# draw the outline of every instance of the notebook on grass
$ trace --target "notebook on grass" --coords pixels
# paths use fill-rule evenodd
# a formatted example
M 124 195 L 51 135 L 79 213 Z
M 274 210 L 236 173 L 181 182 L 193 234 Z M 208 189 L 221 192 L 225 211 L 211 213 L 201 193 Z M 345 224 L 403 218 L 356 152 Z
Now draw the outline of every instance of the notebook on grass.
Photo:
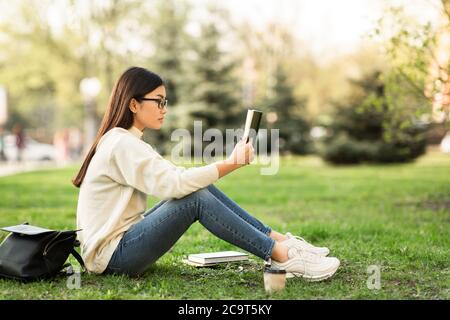
M 240 252 L 232 251 L 220 251 L 222 252 L 201 253 L 188 255 L 188 256 L 185 262 L 186 263 L 197 266 L 208 266 L 223 263 L 231 262 L 248 260 L 248 254 Z

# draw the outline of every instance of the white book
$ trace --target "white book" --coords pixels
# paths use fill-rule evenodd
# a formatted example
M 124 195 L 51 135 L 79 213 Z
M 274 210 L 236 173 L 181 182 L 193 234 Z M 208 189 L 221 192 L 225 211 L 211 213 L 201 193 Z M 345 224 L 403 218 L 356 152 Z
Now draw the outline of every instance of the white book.
M 188 265 L 196 267 L 206 267 L 215 266 L 219 264 L 220 263 L 210 263 L 206 264 L 194 262 L 187 259 L 182 259 L 182 262 Z
M 239 261 L 248 260 L 248 254 L 240 252 L 232 251 L 224 251 L 220 252 L 203 253 L 195 254 L 191 254 L 187 256 L 189 261 L 201 264 L 209 264 L 226 262 Z

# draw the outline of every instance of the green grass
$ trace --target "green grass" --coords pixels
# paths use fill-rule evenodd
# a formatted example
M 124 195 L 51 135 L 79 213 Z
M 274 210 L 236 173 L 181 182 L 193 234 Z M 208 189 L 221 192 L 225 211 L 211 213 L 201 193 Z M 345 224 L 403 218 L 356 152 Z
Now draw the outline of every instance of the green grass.
M 298 233 L 315 244 L 329 246 L 332 254 L 341 260 L 341 267 L 333 278 L 323 282 L 312 283 L 299 279 L 288 280 L 286 290 L 268 297 L 264 292 L 261 260 L 252 255 L 249 263 L 198 269 L 181 264 L 182 255 L 193 252 L 238 249 L 212 235 L 198 223 L 194 224 L 169 253 L 165 255 L 142 276 L 137 278 L 83 274 L 80 289 L 67 289 L 66 277 L 26 284 L 0 279 L 0 299 L 265 299 L 269 298 L 282 299 L 450 299 L 450 156 L 435 154 L 426 156 L 411 164 L 378 166 L 330 167 L 313 157 L 296 157 L 282 158 L 280 172 L 274 176 L 259 176 L 259 167 L 254 165 L 235 172 L 215 184 L 248 211 L 278 231 Z M 78 190 L 71 186 L 70 180 L 77 168 L 59 170 L 39 171 L 0 178 L 0 227 L 25 222 L 51 228 L 74 228 Z M 381 290 L 367 289 L 367 268 L 371 265 L 378 265 L 381 271 Z M 149 208 L 157 199 L 149 198 Z M 1 231 L 0 240 L 7 235 Z

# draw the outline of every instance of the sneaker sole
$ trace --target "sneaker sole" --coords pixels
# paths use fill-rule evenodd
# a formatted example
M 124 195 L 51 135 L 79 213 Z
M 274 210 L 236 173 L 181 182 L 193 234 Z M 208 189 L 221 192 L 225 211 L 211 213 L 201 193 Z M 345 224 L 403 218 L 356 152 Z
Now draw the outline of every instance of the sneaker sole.
M 338 269 L 340 265 L 340 262 L 336 267 L 335 269 L 330 272 L 323 275 L 317 276 L 307 276 L 303 274 L 299 273 L 295 273 L 289 272 L 286 273 L 286 278 L 294 278 L 298 277 L 299 278 L 303 278 L 307 280 L 308 281 L 313 282 L 322 281 L 327 279 L 331 277 L 335 274 Z

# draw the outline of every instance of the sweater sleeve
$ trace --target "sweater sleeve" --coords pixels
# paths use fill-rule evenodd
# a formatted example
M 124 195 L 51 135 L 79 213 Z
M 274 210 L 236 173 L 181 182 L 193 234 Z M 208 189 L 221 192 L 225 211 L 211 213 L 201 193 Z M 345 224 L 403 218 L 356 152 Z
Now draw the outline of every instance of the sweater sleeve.
M 111 152 L 110 165 L 110 173 L 112 178 L 121 184 L 130 186 L 142 192 L 156 197 L 163 200 L 174 198 L 178 199 L 207 186 L 217 181 L 219 177 L 219 173 L 215 164 L 211 164 L 199 167 L 189 168 L 177 167 L 169 161 L 165 159 L 149 145 L 143 141 L 130 137 L 122 137 L 116 144 Z

